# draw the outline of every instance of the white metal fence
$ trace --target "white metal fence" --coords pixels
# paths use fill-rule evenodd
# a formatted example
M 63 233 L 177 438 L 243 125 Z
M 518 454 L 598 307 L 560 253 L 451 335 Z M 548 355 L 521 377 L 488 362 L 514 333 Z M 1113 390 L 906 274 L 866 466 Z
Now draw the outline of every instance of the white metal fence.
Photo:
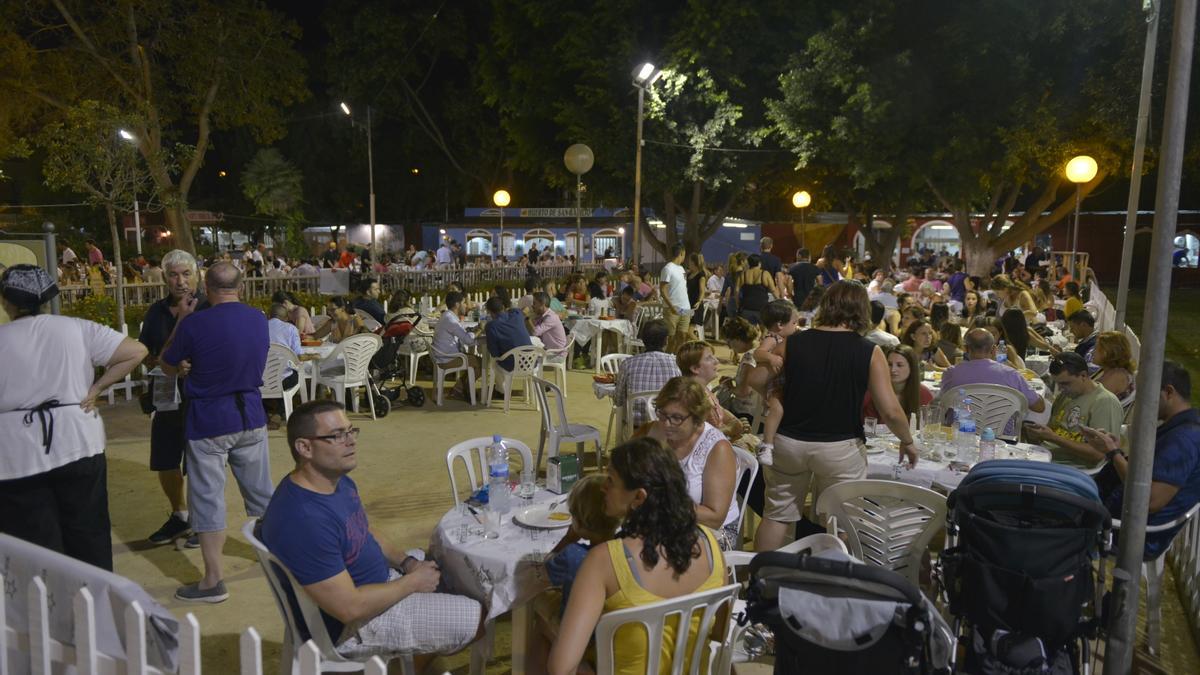
M 1192 517 L 1176 537 L 1167 554 L 1167 562 L 1174 574 L 1177 593 L 1183 606 L 1185 615 L 1190 623 L 1194 644 L 1200 645 L 1200 517 Z
M 27 629 L 23 632 L 15 628 L 21 624 L 8 614 L 7 592 L 0 595 L 0 675 L 15 675 L 28 672 L 34 675 L 49 675 L 66 671 L 72 666 L 79 675 L 159 675 L 176 671 L 152 663 L 147 628 L 147 614 L 136 601 L 126 607 L 124 653 L 104 653 L 98 648 L 96 606 L 88 587 L 80 588 L 72 600 L 73 627 L 70 635 L 51 635 L 50 596 L 41 576 L 34 576 L 27 587 Z M 203 673 L 199 622 L 189 612 L 180 623 L 177 672 L 183 675 L 199 675 Z M 243 675 L 261 675 L 265 672 L 280 672 L 275 668 L 264 669 L 262 658 L 262 639 L 255 627 L 248 627 L 241 635 L 239 643 L 239 672 Z M 298 671 L 302 675 L 317 675 L 322 672 L 322 658 L 315 644 L 310 641 L 301 646 Z M 366 675 L 387 675 L 387 665 L 378 657 L 373 657 L 365 666 Z M 4 576 L 0 574 L 0 588 L 8 590 Z M 214 667 L 207 672 L 226 672 Z M 290 655 L 284 654 L 281 658 L 290 660 Z
M 523 281 L 527 275 L 527 268 L 519 266 L 496 267 L 457 268 L 392 272 L 376 275 L 385 294 L 404 287 L 416 294 L 445 289 L 453 281 L 470 290 L 496 284 L 508 285 Z M 279 290 L 317 294 L 321 290 L 321 275 L 275 277 L 246 277 L 243 281 L 243 298 L 267 297 Z M 148 305 L 166 296 L 166 285 L 157 283 L 129 283 L 122 286 L 125 304 L 129 306 Z M 546 279 L 561 279 L 576 270 L 590 276 L 605 268 L 603 264 L 589 263 L 576 267 L 569 265 L 540 265 L 535 268 L 539 276 Z M 91 285 L 64 285 L 60 287 L 61 303 L 70 304 L 95 293 Z M 104 285 L 104 295 L 116 298 L 116 285 Z

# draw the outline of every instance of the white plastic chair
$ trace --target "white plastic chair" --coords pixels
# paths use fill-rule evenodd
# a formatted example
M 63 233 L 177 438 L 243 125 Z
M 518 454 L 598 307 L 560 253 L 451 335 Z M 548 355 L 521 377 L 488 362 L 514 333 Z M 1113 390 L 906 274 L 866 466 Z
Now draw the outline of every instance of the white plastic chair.
M 922 557 L 934 535 L 945 527 L 946 497 L 932 490 L 896 481 L 867 479 L 842 482 L 826 488 L 816 502 L 817 514 L 829 516 L 828 531 L 836 536 L 840 530 L 847 535 L 849 554 L 864 561 L 899 573 L 918 586 Z
M 745 476 L 749 473 L 749 481 L 746 485 L 752 485 L 759 471 L 759 463 L 756 457 L 744 448 L 734 445 L 733 449 L 737 463 L 735 487 L 741 485 Z M 751 490 L 747 489 L 741 500 L 739 513 L 743 516 L 738 519 L 737 546 L 741 547 L 744 543 L 743 528 L 749 498 Z M 734 496 L 736 500 L 736 491 Z
M 531 381 L 541 374 L 543 360 L 545 353 L 541 348 L 530 346 L 522 346 L 511 349 L 500 356 L 492 359 L 489 370 L 490 377 L 485 387 L 484 395 L 484 407 L 490 406 L 494 388 L 499 381 L 504 391 L 504 413 L 509 412 L 513 382 L 518 379 L 525 380 L 525 394 L 527 403 L 531 401 L 530 391 Z M 513 370 L 506 370 L 499 364 L 509 358 L 513 359 Z
M 815 533 L 797 540 L 777 550 L 779 552 L 798 554 L 815 554 L 832 549 L 836 549 L 848 554 L 848 550 L 845 543 L 839 538 L 828 533 Z M 734 550 L 723 552 L 727 567 L 729 567 L 735 579 L 737 574 L 733 572 L 737 567 L 749 565 L 757 551 Z
M 284 631 L 280 674 L 300 675 L 300 648 L 305 644 L 303 636 L 309 636 L 308 640 L 315 644 L 321 655 L 320 667 L 323 672 L 352 672 L 365 671 L 367 664 L 377 659 L 380 667 L 386 668 L 386 662 L 377 655 L 362 661 L 345 658 L 336 651 L 318 606 L 308 595 L 290 572 L 266 547 L 254 534 L 257 519 L 251 519 L 242 526 L 242 534 L 253 548 L 284 623 Z M 405 654 L 400 657 L 403 673 L 416 674 L 412 656 Z
M 323 314 L 316 314 L 314 313 L 310 316 L 315 330 L 319 330 L 327 323 L 331 320 L 330 316 Z
M 665 313 L 663 305 L 657 302 L 647 302 L 638 304 L 632 320 L 632 335 L 625 340 L 625 351 L 630 353 L 634 350 L 640 351 L 644 349 L 644 344 L 640 338 L 642 327 L 650 320 L 663 318 Z
M 992 384 L 967 384 L 942 392 L 938 398 L 938 403 L 945 409 L 959 405 L 964 398 L 968 397 L 972 399 L 971 413 L 979 430 L 989 427 L 995 432 L 997 439 L 1016 440 L 1023 422 L 1028 413 L 1028 401 L 1020 391 L 1007 386 Z M 1013 433 L 1004 433 L 1007 428 L 1014 429 Z
M 340 358 L 344 365 L 324 368 L 314 368 L 314 386 L 326 386 L 334 392 L 336 400 L 344 404 L 347 389 L 369 386 L 369 367 L 371 359 L 379 351 L 383 341 L 378 335 L 367 333 L 348 337 L 341 341 L 323 362 L 334 363 Z M 374 396 L 367 396 L 373 420 L 375 419 Z M 358 412 L 358 397 L 352 397 L 353 411 Z
M 260 394 L 262 399 L 282 399 L 284 410 L 284 420 L 288 419 L 291 414 L 293 397 L 299 392 L 302 402 L 306 402 L 309 398 L 301 363 L 297 355 L 287 347 L 277 343 L 270 343 L 263 375 L 263 384 L 260 388 Z M 297 382 L 290 388 L 284 390 L 283 385 L 286 371 L 290 366 L 298 375 Z
M 494 440 L 489 435 L 463 441 L 454 445 L 447 451 L 446 464 L 453 496 L 456 506 L 462 501 L 454 471 L 454 463 L 460 459 L 465 465 L 469 481 L 469 495 L 479 489 L 487 482 L 488 474 L 487 450 Z M 522 459 L 522 467 L 531 466 L 533 462 L 531 449 L 524 443 L 516 439 L 501 437 L 503 441 L 510 451 L 519 453 Z
M 559 387 L 545 380 L 534 377 L 531 382 L 536 395 L 542 420 L 536 466 L 540 467 L 545 447 L 549 446 L 549 457 L 556 457 L 562 443 L 578 443 L 581 450 L 583 443 L 594 442 L 598 469 L 603 467 L 603 454 L 600 442 L 600 431 L 591 425 L 569 423 L 566 415 L 563 392 Z M 548 392 L 554 396 L 554 408 L 552 412 Z M 578 455 L 582 465 L 582 452 Z
M 553 370 L 560 389 L 565 397 L 567 388 L 566 377 L 571 355 L 575 344 L 575 337 L 572 332 L 568 337 L 567 344 L 561 349 L 554 350 L 546 349 L 543 364 L 543 370 Z
M 437 406 L 443 406 L 445 380 L 446 376 L 454 373 L 465 372 L 468 379 L 468 390 L 470 402 L 473 407 L 476 403 L 475 388 L 475 375 L 466 354 L 460 353 L 446 354 L 430 347 L 433 355 L 435 400 Z
M 1169 547 L 1155 559 L 1142 562 L 1142 575 L 1146 580 L 1147 587 L 1146 608 L 1146 645 L 1148 653 L 1157 656 L 1161 638 L 1161 616 L 1162 588 L 1167 552 L 1174 546 L 1178 535 Z M 1144 529 L 1147 535 L 1180 527 L 1182 532 L 1183 527 L 1200 512 L 1200 503 L 1197 503 L 1184 514 L 1169 522 L 1157 525 L 1149 525 Z M 1121 520 L 1112 519 L 1114 531 L 1121 529 Z
M 732 648 L 727 639 L 728 624 L 716 631 L 716 640 L 712 639 L 718 618 L 728 623 L 740 585 L 730 584 L 719 588 L 690 594 L 645 605 L 602 614 L 595 630 L 597 661 L 597 673 L 607 675 L 615 672 L 614 636 L 618 629 L 626 625 L 639 624 L 645 629 L 649 644 L 645 673 L 660 673 L 661 652 L 660 645 L 664 645 L 664 629 L 669 618 L 675 617 L 677 629 L 674 644 L 670 646 L 671 660 L 669 672 L 673 675 L 682 675 L 690 655 L 690 666 L 686 672 L 690 675 L 700 675 L 704 653 L 711 654 L 708 673 L 729 673 L 732 659 Z M 693 644 L 688 644 L 689 628 L 694 617 L 699 621 L 699 629 Z
M 636 429 L 633 422 L 633 410 L 639 407 L 646 412 L 646 416 L 642 423 L 657 420 L 657 414 L 654 407 L 654 400 L 658 394 L 658 390 L 630 393 L 626 399 L 625 404 L 623 426 L 621 437 L 622 442 L 631 438 Z
M 610 374 L 615 377 L 619 369 L 621 363 L 632 355 L 619 353 L 615 353 L 602 356 L 600 360 L 599 366 L 602 373 Z M 619 407 L 614 402 L 610 408 L 610 413 L 607 425 L 605 437 L 605 447 L 612 447 L 611 442 L 611 436 L 613 424 Z

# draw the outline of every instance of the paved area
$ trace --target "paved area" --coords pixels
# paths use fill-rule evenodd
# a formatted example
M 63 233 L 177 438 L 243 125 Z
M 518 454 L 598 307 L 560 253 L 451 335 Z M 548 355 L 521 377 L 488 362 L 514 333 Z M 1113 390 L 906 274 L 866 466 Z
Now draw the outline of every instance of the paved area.
M 195 614 L 202 628 L 205 672 L 237 672 L 239 634 L 248 626 L 255 626 L 264 640 L 264 672 L 273 672 L 278 662 L 283 625 L 251 549 L 237 532 L 246 517 L 232 478 L 227 485 L 230 534 L 225 550 L 226 580 L 232 598 L 219 605 L 190 605 L 176 601 L 172 596 L 177 586 L 199 579 L 202 567 L 199 550 L 176 551 L 172 546 L 150 547 L 144 539 L 164 521 L 169 511 L 154 474 L 148 470 L 149 421 L 133 402 L 103 408 L 108 434 L 109 484 L 116 571 L 141 583 L 150 593 L 179 617 L 190 611 Z M 402 547 L 426 547 L 435 523 L 453 504 L 445 467 L 445 452 L 451 445 L 465 439 L 497 433 L 522 440 L 536 450 L 541 417 L 518 400 L 507 415 L 496 400 L 491 409 L 472 408 L 463 402 L 447 400 L 445 407 L 435 407 L 430 399 L 423 408 L 396 407 L 388 417 L 373 422 L 367 413 L 350 417 L 361 429 L 358 469 L 353 473 L 372 524 L 388 534 Z M 1171 580 L 1167 580 L 1164 606 L 1163 670 L 1149 669 L 1144 672 L 1200 673 L 1200 662 Z M 567 412 L 571 422 L 590 424 L 604 431 L 609 415 L 609 401 L 597 401 L 591 391 L 591 372 L 568 372 Z M 277 483 L 292 467 L 283 430 L 270 432 L 272 476 Z M 510 672 L 510 629 L 506 620 L 498 625 L 495 651 L 488 673 Z M 467 653 L 439 659 L 437 672 L 467 673 Z M 718 354 L 726 359 L 729 353 L 721 347 Z M 420 382 L 429 393 L 429 381 Z M 589 456 L 585 466 L 594 467 Z

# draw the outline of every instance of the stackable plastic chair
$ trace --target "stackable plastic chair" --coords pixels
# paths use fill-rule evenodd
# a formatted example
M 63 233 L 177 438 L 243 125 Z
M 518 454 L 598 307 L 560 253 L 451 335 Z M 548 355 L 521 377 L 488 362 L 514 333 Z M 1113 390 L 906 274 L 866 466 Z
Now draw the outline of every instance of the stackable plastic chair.
M 382 346 L 382 339 L 377 335 L 369 333 L 351 336 L 342 340 L 324 362 L 333 363 L 341 359 L 345 365 L 325 369 L 315 368 L 314 383 L 318 386 L 324 385 L 331 389 L 339 402 L 345 404 L 346 390 L 358 387 L 370 387 L 369 372 L 371 360 Z M 375 416 L 374 396 L 367 396 L 373 420 Z M 358 397 L 352 397 L 353 411 L 358 413 Z
M 735 486 L 743 484 L 743 480 L 748 472 L 749 478 L 747 485 L 752 485 L 759 471 L 759 463 L 756 457 L 744 448 L 735 445 L 731 447 L 734 452 L 737 464 Z M 739 511 L 741 515 L 738 522 L 737 544 L 740 548 L 744 543 L 743 527 L 747 510 L 748 500 L 751 492 L 748 488 L 742 496 Z M 733 498 L 737 499 L 736 492 Z
M 355 309 L 355 315 L 361 319 L 362 319 L 364 328 L 369 331 L 374 332 L 378 331 L 381 327 L 381 324 L 369 313 L 361 309 Z
M 615 353 L 602 356 L 600 360 L 600 369 L 602 373 L 610 374 L 615 377 L 622 362 L 632 355 L 627 354 Z M 611 447 L 611 438 L 612 428 L 618 407 L 614 402 L 611 406 L 610 413 L 605 436 L 605 447 Z
M 509 412 L 513 380 L 522 379 L 526 381 L 525 387 L 526 399 L 530 403 L 530 389 L 532 382 L 541 372 L 545 351 L 540 348 L 532 346 L 521 346 L 512 349 L 498 357 L 492 359 L 489 371 L 490 379 L 485 383 L 484 406 L 490 406 L 494 387 L 500 382 L 504 393 L 504 413 Z M 513 370 L 506 370 L 499 364 L 509 358 L 513 359 Z
M 816 503 L 816 513 L 829 517 L 828 529 L 831 534 L 845 532 L 850 553 L 858 559 L 902 574 L 911 582 L 918 585 L 922 556 L 935 534 L 945 527 L 947 506 L 945 497 L 932 490 L 896 481 L 882 480 L 852 480 L 833 485 L 823 490 Z
M 548 381 L 535 377 L 532 381 L 542 419 L 536 466 L 540 467 L 544 450 L 548 445 L 550 458 L 557 456 L 559 448 L 563 443 L 583 444 L 589 442 L 594 443 L 598 468 L 603 468 L 603 453 L 600 441 L 600 431 L 595 427 L 584 424 L 573 424 L 568 421 L 565 409 L 565 397 L 561 389 Z M 555 401 L 550 401 L 551 396 Z
M 633 421 L 633 410 L 640 406 L 646 413 L 646 417 L 643 423 L 657 420 L 657 415 L 653 403 L 659 392 L 658 390 L 630 393 L 626 399 L 624 413 L 624 428 L 621 433 L 621 442 L 628 440 L 636 430 Z
M 457 506 L 462 500 L 454 470 L 455 461 L 461 461 L 465 466 L 469 482 L 467 495 L 471 494 L 480 489 L 488 480 L 488 466 L 487 451 L 494 440 L 489 436 L 482 436 L 460 442 L 451 447 L 446 453 L 446 463 L 453 498 Z M 522 467 L 533 465 L 532 450 L 524 443 L 516 439 L 503 437 L 502 440 L 511 452 L 518 452 L 522 459 Z
M 556 380 L 565 398 L 566 394 L 566 376 L 575 342 L 575 337 L 572 332 L 568 337 L 567 344 L 561 349 L 554 350 L 546 349 L 543 361 L 543 370 L 551 370 L 555 371 Z
M 444 397 L 445 379 L 447 375 L 464 372 L 468 379 L 468 389 L 470 402 L 473 407 L 476 403 L 475 392 L 475 375 L 466 354 L 458 353 L 446 354 L 430 347 L 433 357 L 435 402 L 438 407 L 443 405 Z
M 606 613 L 601 616 L 595 630 L 597 661 L 597 672 L 603 675 L 615 673 L 614 635 L 625 625 L 640 625 L 648 636 L 647 673 L 659 673 L 661 666 L 661 646 L 664 642 L 664 627 L 674 617 L 676 629 L 674 644 L 670 646 L 671 662 L 667 664 L 672 675 L 681 675 L 689 659 L 688 675 L 700 675 L 705 653 L 710 655 L 707 673 L 730 673 L 732 657 L 732 646 L 727 638 L 728 626 L 719 629 L 717 641 L 710 639 L 718 617 L 724 614 L 726 622 L 740 587 L 737 583 L 715 589 L 698 592 L 646 605 Z M 694 617 L 699 620 L 699 628 L 694 643 L 689 645 L 690 624 Z
M 263 375 L 263 384 L 260 388 L 260 394 L 263 399 L 282 399 L 284 410 L 284 420 L 288 419 L 291 414 L 293 397 L 299 392 L 302 402 L 308 401 L 308 394 L 305 384 L 305 380 L 300 361 L 296 354 L 287 347 L 277 343 L 270 343 L 268 351 L 267 359 Z M 291 388 L 285 389 L 283 383 L 286 371 L 289 367 L 293 368 L 298 375 L 297 382 Z
M 1024 394 L 1010 387 L 992 384 L 967 384 L 942 392 L 938 398 L 939 403 L 945 410 L 958 405 L 967 397 L 972 399 L 971 412 L 980 431 L 988 426 L 995 432 L 997 439 L 1016 440 L 1023 422 L 1028 413 L 1028 402 Z M 1012 429 L 1014 433 L 1005 433 L 1006 429 Z
M 292 574 L 266 547 L 257 537 L 254 532 L 258 519 L 251 519 L 242 526 L 242 534 L 253 548 L 284 623 L 284 630 L 280 673 L 300 674 L 300 648 L 310 640 L 320 652 L 320 667 L 322 672 L 352 672 L 365 671 L 368 663 L 375 658 L 384 661 L 377 656 L 360 661 L 341 656 L 336 650 L 318 606 L 307 594 Z M 416 671 L 411 653 L 400 656 L 403 673 L 416 675 Z

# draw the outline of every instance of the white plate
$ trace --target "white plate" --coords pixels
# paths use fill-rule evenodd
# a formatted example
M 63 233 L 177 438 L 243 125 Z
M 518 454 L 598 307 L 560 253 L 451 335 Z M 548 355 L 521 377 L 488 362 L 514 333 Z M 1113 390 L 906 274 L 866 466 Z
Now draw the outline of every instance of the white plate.
M 568 516 L 563 520 L 551 520 L 550 515 L 549 504 L 537 505 L 518 511 L 515 516 L 515 521 L 528 527 L 543 529 L 557 529 L 566 527 L 571 524 L 571 519 L 566 509 L 565 498 L 556 507 L 554 513 Z
M 888 448 L 886 443 L 876 441 L 876 442 L 866 444 L 866 455 L 877 455 L 886 452 Z

